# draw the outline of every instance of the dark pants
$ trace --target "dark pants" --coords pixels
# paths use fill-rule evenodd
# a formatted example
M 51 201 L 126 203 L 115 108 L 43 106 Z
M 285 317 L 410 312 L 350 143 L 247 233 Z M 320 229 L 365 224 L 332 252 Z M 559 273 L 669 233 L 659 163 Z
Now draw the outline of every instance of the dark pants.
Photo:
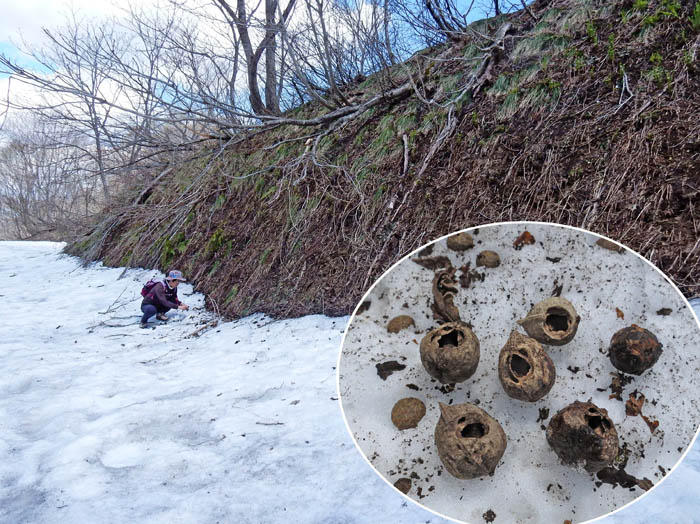
M 152 317 L 158 313 L 163 313 L 167 312 L 170 308 L 159 308 L 152 304 L 146 304 L 142 303 L 141 308 L 143 315 L 141 319 L 141 323 L 146 323 Z

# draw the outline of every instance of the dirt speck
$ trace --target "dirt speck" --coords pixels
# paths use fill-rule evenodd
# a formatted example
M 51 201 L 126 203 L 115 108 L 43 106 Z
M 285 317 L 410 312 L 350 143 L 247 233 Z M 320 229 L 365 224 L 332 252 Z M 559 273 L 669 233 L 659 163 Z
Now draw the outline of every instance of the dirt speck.
M 485 277 L 485 273 L 479 273 L 476 269 L 470 270 L 470 262 L 466 262 L 468 263 L 459 268 L 461 272 L 459 278 L 459 282 L 462 288 L 464 289 L 468 288 L 471 284 L 473 282 L 483 281 Z
M 661 308 L 663 309 L 659 309 L 656 313 L 657 315 L 666 316 L 670 315 L 672 313 L 672 309 L 668 308 Z
M 648 478 L 639 479 L 629 474 L 622 468 L 607 467 L 597 472 L 596 476 L 601 481 L 615 486 L 619 485 L 624 488 L 632 490 L 636 487 L 639 487 L 647 492 L 654 485 Z
M 612 378 L 609 388 L 612 393 L 609 397 L 610 399 L 614 399 L 622 401 L 622 397 L 621 395 L 623 391 L 625 386 L 632 382 L 633 378 L 632 376 L 628 376 L 618 372 L 609 374 L 613 377 Z
M 554 297 L 560 297 L 563 290 L 563 283 L 561 284 L 556 280 L 555 279 L 554 286 L 551 296 Z
M 377 364 L 376 365 L 377 373 L 380 378 L 384 380 L 394 372 L 403 370 L 406 366 L 394 360 L 392 360 Z
M 371 305 L 371 301 L 367 300 L 367 301 L 362 302 L 357 311 L 357 315 L 361 314 L 365 312 L 369 309 Z
M 483 515 L 485 522 L 490 523 L 495 521 L 496 516 L 495 512 L 491 509 L 488 509 Z

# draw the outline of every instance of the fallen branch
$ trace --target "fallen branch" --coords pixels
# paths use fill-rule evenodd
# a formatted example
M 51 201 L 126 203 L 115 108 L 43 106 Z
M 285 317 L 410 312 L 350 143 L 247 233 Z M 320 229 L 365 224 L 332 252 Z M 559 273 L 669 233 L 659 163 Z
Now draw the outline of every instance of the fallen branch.
M 185 338 L 198 337 L 202 331 L 215 326 L 218 325 L 219 320 L 217 319 L 215 320 L 207 323 L 184 337 Z
M 128 288 L 129 287 L 125 287 L 121 293 L 107 309 L 106 311 L 102 312 L 97 312 L 100 314 L 107 314 L 113 311 L 112 307 L 116 304 L 124 293 Z M 118 309 L 126 304 L 121 304 Z
M 165 176 L 170 173 L 174 169 L 174 165 L 167 168 L 148 184 L 146 187 L 138 196 L 133 202 L 132 205 L 137 205 L 141 204 L 145 201 L 145 197 L 149 194 L 155 185 Z
M 405 176 L 408 170 L 409 156 L 409 148 L 407 135 L 403 133 L 402 137 L 403 147 L 403 164 L 402 177 Z
M 521 0 L 521 3 L 526 12 L 531 16 L 536 23 L 540 21 L 537 17 L 532 11 L 529 6 L 525 3 L 525 0 Z

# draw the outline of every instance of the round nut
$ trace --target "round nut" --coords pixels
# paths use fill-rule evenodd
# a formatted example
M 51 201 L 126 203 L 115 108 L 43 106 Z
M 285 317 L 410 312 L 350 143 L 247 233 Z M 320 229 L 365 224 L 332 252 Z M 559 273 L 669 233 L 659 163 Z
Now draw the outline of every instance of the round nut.
M 480 348 L 478 339 L 468 326 L 462 322 L 449 322 L 431 330 L 423 338 L 420 345 L 420 355 L 423 366 L 430 375 L 443 383 L 454 383 L 463 382 L 473 375 L 477 368 L 480 356 Z
M 505 433 L 499 423 L 485 411 L 472 404 L 466 403 L 452 406 L 440 403 L 441 416 L 435 428 L 435 441 L 439 457 L 447 470 L 452 475 L 461 479 L 469 479 L 483 476 L 493 473 L 504 453 L 507 445 L 507 439 Z
M 471 248 L 474 246 L 474 242 L 472 236 L 466 232 L 462 232 L 449 236 L 447 239 L 447 247 L 454 251 L 463 251 Z
M 411 316 L 407 315 L 400 315 L 390 320 L 387 325 L 387 331 L 391 333 L 397 333 L 403 329 L 407 328 L 410 326 L 415 326 L 414 320 Z
M 606 410 L 590 402 L 582 402 L 576 401 L 559 411 L 551 419 L 546 432 L 547 441 L 562 461 L 567 464 L 583 463 L 584 468 L 590 472 L 596 472 L 612 464 L 618 453 L 619 448 L 617 431 Z
M 655 364 L 658 360 L 662 353 L 662 345 L 653 333 L 633 323 L 631 326 L 621 329 L 613 335 L 608 353 L 613 366 L 625 373 L 640 375 Z
M 482 266 L 490 268 L 494 268 L 500 266 L 500 258 L 498 254 L 493 251 L 486 250 L 481 252 L 477 255 L 476 262 L 476 266 Z
M 415 428 L 426 413 L 426 408 L 424 403 L 419 399 L 410 397 L 399 400 L 394 406 L 391 413 L 391 419 L 393 423 L 399 430 L 403 430 L 411 428 Z
M 552 360 L 537 341 L 513 330 L 506 344 L 500 351 L 498 366 L 499 379 L 506 393 L 511 397 L 522 401 L 533 402 L 539 400 L 549 393 L 555 382 L 556 378 L 555 368 Z
M 552 345 L 563 345 L 569 342 L 574 338 L 579 324 L 580 318 L 572 304 L 566 299 L 559 297 L 551 297 L 536 304 L 530 311 L 526 317 L 518 322 L 525 330 L 529 336 L 541 343 Z
M 402 477 L 397 480 L 394 484 L 394 488 L 395 487 L 404 494 L 408 494 L 411 488 L 412 484 L 412 480 L 407 477 Z

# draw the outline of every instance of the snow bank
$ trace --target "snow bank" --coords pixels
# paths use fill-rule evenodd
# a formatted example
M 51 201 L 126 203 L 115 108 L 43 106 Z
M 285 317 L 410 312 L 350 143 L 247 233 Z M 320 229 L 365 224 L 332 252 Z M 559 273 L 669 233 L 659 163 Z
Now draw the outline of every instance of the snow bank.
M 211 316 L 202 308 L 203 298 L 186 285 L 179 287 L 180 297 L 194 308 L 151 330 L 138 329 L 140 285 L 156 273 L 151 270 L 123 270 L 94 265 L 83 269 L 74 258 L 58 254 L 63 245 L 43 242 L 0 242 L 0 485 L 0 523 L 164 522 L 309 523 L 442 523 L 446 521 L 407 501 L 373 472 L 354 447 L 338 410 L 334 367 L 347 318 L 307 317 L 277 322 L 258 314 L 205 331 L 199 338 L 185 338 Z M 700 497 L 700 451 L 697 445 L 670 478 L 638 503 L 604 521 L 609 524 L 625 522 L 693 522 Z M 669 500 L 678 504 L 669 510 Z
M 76 259 L 59 254 L 60 244 L 0 242 L 0 341 L 0 521 L 9 523 L 192 522 L 268 523 L 289 520 L 300 523 L 374 522 L 378 507 L 390 522 L 440 522 L 432 514 L 408 503 L 374 474 L 356 451 L 341 419 L 335 388 L 335 366 L 341 333 L 348 318 L 309 317 L 276 322 L 261 315 L 223 324 L 195 338 L 185 338 L 212 316 L 203 309 L 203 297 L 184 284 L 179 289 L 181 299 L 193 307 L 189 313 L 172 313 L 170 323 L 146 330 L 138 329 L 140 287 L 155 271 L 105 268 L 98 264 L 82 269 Z

